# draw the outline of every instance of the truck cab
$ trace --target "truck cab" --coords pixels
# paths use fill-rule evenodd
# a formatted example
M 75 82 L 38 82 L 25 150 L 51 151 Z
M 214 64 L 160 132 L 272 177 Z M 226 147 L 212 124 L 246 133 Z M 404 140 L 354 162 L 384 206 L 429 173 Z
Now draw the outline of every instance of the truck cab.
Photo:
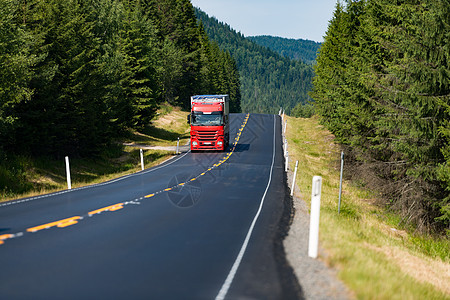
M 191 127 L 191 151 L 195 151 L 202 150 L 206 151 L 210 150 L 221 151 L 225 151 L 229 144 L 229 99 L 228 95 L 199 95 L 191 97 L 191 111 L 189 116 L 189 120 Z

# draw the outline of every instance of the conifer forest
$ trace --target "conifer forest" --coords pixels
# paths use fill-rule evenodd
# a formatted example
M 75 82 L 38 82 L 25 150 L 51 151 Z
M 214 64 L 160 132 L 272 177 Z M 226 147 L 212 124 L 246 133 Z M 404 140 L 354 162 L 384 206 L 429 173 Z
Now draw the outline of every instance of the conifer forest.
M 234 61 L 228 53 L 220 50 L 216 44 L 211 42 L 197 20 L 190 0 L 1 0 L 0 8 L 0 156 L 4 157 L 8 153 L 60 157 L 66 155 L 84 155 L 101 152 L 128 130 L 137 130 L 147 125 L 154 116 L 159 104 L 163 102 L 189 108 L 191 95 L 208 93 L 229 94 L 231 99 L 231 112 L 240 112 L 240 88 L 239 75 Z
M 363 1 L 347 1 L 343 4 L 338 3 L 317 59 L 312 96 L 315 100 L 315 111 L 321 115 L 322 121 L 341 143 L 348 147 L 348 158 L 354 160 L 359 172 L 353 172 L 355 178 L 366 178 L 365 182 L 378 188 L 388 208 L 401 212 L 403 224 L 413 223 L 420 229 L 437 229 L 442 232 L 450 229 L 450 19 L 450 2 L 446 0 L 435 1 L 401 0 L 367 0 Z

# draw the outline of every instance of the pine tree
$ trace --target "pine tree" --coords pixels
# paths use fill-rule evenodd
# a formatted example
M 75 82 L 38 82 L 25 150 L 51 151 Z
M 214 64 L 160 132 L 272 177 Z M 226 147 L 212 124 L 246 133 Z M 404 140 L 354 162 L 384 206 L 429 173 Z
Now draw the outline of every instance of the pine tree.
M 172 92 L 175 88 L 166 88 L 167 91 L 171 92 L 173 98 L 166 94 L 165 97 L 170 103 L 179 105 L 187 109 L 190 105 L 190 96 L 197 93 L 201 88 L 201 84 L 199 81 L 199 76 L 201 68 L 200 63 L 200 43 L 197 24 L 193 8 L 189 0 L 149 0 L 145 2 L 146 4 L 146 9 L 157 28 L 160 41 L 167 47 L 171 48 L 171 53 L 179 56 L 173 61 L 169 61 L 161 64 L 181 71 L 180 76 L 174 77 L 179 80 L 171 84 L 176 88 L 176 94 Z M 173 62 L 180 62 L 181 66 L 175 66 Z M 171 59 L 163 56 L 159 58 L 164 60 Z
M 449 116 L 448 103 L 450 70 L 448 57 L 449 1 L 435 2 L 431 1 L 405 0 L 392 2 L 387 0 L 369 0 L 365 1 L 348 1 L 346 6 L 338 5 L 319 54 L 313 96 L 316 101 L 316 107 L 328 128 L 344 143 L 350 146 L 357 159 L 366 164 L 379 180 L 384 180 L 383 192 L 392 208 L 398 209 L 406 219 L 418 225 L 420 229 L 448 227 L 450 223 L 449 206 L 448 143 L 448 122 Z
M 156 112 L 157 106 L 156 65 L 154 61 L 156 53 L 155 49 L 156 45 L 155 30 L 150 20 L 145 16 L 139 2 L 126 5 L 126 17 L 123 23 L 120 35 L 120 42 L 124 63 L 120 78 L 120 85 L 122 89 L 122 97 L 129 103 L 129 107 L 123 111 L 123 117 L 131 116 L 129 126 L 135 129 L 140 129 L 149 124 Z
M 110 137 L 108 109 L 104 101 L 104 95 L 105 91 L 102 86 L 104 79 L 104 75 L 99 68 L 99 58 L 101 54 L 101 40 L 95 33 L 96 12 L 87 1 L 80 2 L 75 0 L 61 2 L 55 1 L 39 2 L 29 13 L 27 26 L 40 41 L 39 45 L 33 49 L 36 56 L 44 58 L 35 67 L 36 76 L 31 79 L 30 86 L 35 90 L 32 99 L 25 104 L 17 108 L 21 125 L 20 132 L 25 138 L 14 146 L 24 148 L 33 153 L 51 154 L 61 156 L 74 153 L 96 152 L 107 143 Z
M 13 135 L 14 130 L 17 126 L 17 116 L 14 112 L 15 106 L 19 104 L 30 100 L 34 91 L 29 86 L 29 82 L 33 74 L 32 68 L 34 64 L 38 62 L 38 58 L 32 54 L 30 50 L 34 43 L 33 37 L 26 29 L 23 23 L 23 14 L 20 10 L 20 2 L 13 0 L 0 1 L 0 152 L 3 147 L 7 147 L 15 142 Z
M 172 104 L 178 103 L 179 99 L 179 86 L 178 84 L 181 80 L 183 72 L 182 59 L 184 54 L 182 50 L 176 47 L 176 45 L 170 39 L 166 38 L 161 43 L 162 45 L 159 51 L 158 57 L 157 68 L 158 80 L 162 90 L 162 100 Z

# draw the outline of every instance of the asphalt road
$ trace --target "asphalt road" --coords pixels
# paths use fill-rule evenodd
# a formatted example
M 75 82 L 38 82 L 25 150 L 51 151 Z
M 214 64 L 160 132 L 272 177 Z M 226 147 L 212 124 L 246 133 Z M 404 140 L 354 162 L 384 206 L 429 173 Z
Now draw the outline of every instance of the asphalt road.
M 301 290 L 286 263 L 280 243 L 286 226 L 286 215 L 290 214 L 283 169 L 280 120 L 279 116 L 232 114 L 230 135 L 235 143 L 227 153 L 185 153 L 157 167 L 98 185 L 0 204 L 0 299 L 284 299 L 301 297 Z

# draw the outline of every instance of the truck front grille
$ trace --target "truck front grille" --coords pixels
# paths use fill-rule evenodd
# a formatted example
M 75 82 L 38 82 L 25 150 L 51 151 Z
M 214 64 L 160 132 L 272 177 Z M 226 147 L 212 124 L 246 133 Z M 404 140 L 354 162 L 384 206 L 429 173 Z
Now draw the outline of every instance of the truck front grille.
M 198 137 L 199 141 L 203 142 L 204 141 L 214 141 L 216 140 L 218 136 L 218 132 L 216 131 L 198 131 Z

